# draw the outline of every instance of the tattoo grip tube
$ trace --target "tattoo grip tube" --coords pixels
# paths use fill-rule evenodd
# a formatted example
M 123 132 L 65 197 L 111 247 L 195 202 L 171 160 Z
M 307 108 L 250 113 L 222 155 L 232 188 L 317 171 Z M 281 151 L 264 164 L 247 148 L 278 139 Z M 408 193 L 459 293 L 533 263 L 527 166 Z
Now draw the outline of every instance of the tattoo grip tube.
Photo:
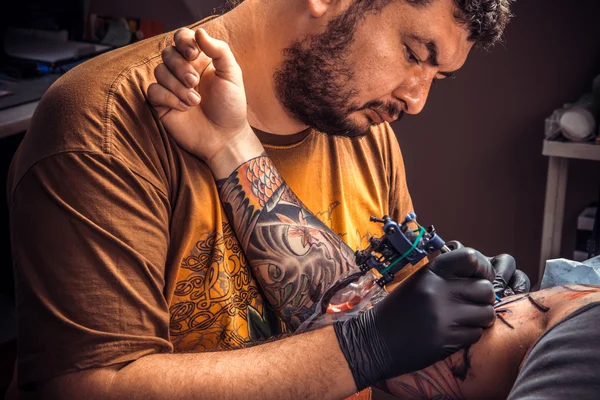
M 340 279 L 330 286 L 316 306 L 315 311 L 307 320 L 302 323 L 296 331 L 298 333 L 306 332 L 332 324 L 337 321 L 341 321 L 350 319 L 359 315 L 370 309 L 387 295 L 386 291 L 376 284 L 378 277 L 370 271 L 364 274 L 359 271 L 349 271 L 341 276 Z

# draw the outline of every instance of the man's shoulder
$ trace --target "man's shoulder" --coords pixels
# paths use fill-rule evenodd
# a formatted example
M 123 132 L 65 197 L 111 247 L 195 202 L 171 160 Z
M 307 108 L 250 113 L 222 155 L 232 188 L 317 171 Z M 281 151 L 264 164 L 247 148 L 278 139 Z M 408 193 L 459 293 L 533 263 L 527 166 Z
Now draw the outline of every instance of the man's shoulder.
M 146 108 L 145 92 L 148 85 L 154 81 L 153 72 L 155 67 L 160 61 L 161 51 L 172 38 L 172 33 L 167 33 L 156 37 L 105 53 L 77 66 L 57 80 L 44 95 L 36 111 L 29 132 L 35 134 L 39 131 L 57 130 L 54 134 L 65 134 L 64 140 L 60 142 L 66 146 L 84 145 L 89 148 L 95 145 L 106 145 L 105 138 L 99 143 L 93 139 L 93 133 L 107 133 L 106 129 L 114 120 L 113 113 L 135 112 L 139 119 L 137 107 L 142 106 Z M 84 142 L 76 141 L 79 135 L 87 136 Z
M 13 165 L 12 172 L 16 181 L 32 166 L 42 159 L 66 152 L 84 152 L 109 154 L 136 163 L 135 154 L 155 151 L 157 144 L 164 142 L 151 109 L 146 100 L 146 88 L 152 82 L 154 66 L 159 63 L 161 50 L 172 39 L 173 33 L 168 33 L 100 55 L 78 66 L 61 77 L 46 92 L 38 105 L 18 153 L 18 165 Z

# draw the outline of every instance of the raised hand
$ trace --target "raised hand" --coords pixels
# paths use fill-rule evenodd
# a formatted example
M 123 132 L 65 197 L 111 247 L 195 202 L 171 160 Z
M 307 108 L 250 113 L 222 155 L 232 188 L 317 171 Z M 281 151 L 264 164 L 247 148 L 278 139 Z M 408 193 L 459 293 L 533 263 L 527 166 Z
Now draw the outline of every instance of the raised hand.
M 207 163 L 215 175 L 226 176 L 230 166 L 221 171 L 238 147 L 255 148 L 252 152 L 260 154 L 263 150 L 247 122 L 247 109 L 242 72 L 232 52 L 227 43 L 210 37 L 204 29 L 200 28 L 194 32 L 188 29 L 179 30 L 175 36 L 175 45 L 164 50 L 162 55 L 164 63 L 158 65 L 155 70 L 156 83 L 151 84 L 148 88 L 148 100 L 154 108 L 165 128 L 182 148 L 198 157 Z

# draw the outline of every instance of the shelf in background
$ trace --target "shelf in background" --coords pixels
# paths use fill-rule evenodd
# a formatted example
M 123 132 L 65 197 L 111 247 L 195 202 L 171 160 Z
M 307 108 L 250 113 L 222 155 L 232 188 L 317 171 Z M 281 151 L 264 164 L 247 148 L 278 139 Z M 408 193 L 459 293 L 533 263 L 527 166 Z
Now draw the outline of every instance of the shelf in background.
M 600 145 L 592 143 L 577 143 L 553 141 L 544 140 L 543 149 L 542 154 L 546 156 L 579 159 L 600 161 Z
M 543 222 L 541 247 L 540 266 L 537 287 L 541 283 L 545 268 L 546 260 L 558 258 L 560 253 L 567 183 L 569 159 L 576 159 L 600 161 L 600 144 L 590 143 L 579 143 L 552 141 L 544 140 L 542 154 L 549 157 Z
M 17 106 L 0 110 L 0 139 L 6 137 L 25 131 L 28 129 L 31 118 L 39 102 L 39 101 L 28 103 Z

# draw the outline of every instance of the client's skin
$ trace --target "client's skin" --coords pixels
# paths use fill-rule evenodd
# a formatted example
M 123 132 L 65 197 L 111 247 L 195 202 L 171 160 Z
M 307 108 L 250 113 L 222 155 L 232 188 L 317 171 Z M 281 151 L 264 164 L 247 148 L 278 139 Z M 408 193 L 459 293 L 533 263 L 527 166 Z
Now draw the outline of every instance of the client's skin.
M 556 287 L 524 295 L 517 295 L 505 298 L 495 305 L 497 320 L 493 326 L 485 331 L 480 341 L 465 351 L 461 351 L 423 370 L 388 380 L 385 385 L 388 392 L 405 399 L 441 399 L 445 400 L 464 399 L 506 399 L 515 381 L 526 355 L 540 336 L 554 325 L 575 311 L 592 302 L 600 301 L 600 286 L 581 285 L 557 286 Z

